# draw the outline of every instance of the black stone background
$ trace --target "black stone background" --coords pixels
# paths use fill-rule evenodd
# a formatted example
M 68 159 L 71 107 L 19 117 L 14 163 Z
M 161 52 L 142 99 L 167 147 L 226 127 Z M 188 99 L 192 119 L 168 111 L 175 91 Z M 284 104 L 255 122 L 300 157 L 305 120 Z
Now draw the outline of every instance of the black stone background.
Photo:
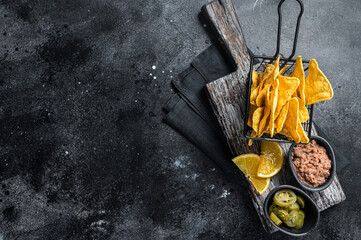
M 231 181 L 202 153 L 161 121 L 163 114 L 161 108 L 173 94 L 170 83 L 194 58 L 211 44 L 204 28 L 199 22 L 197 13 L 208 0 L 117 0 L 1 0 L 0 11 L 0 239 L 268 239 L 288 239 L 280 233 L 269 235 L 263 230 L 246 190 L 240 183 Z M 361 239 L 360 176 L 361 161 L 360 120 L 361 60 L 360 1 L 305 0 L 305 12 L 300 32 L 298 52 L 305 58 L 315 57 L 333 85 L 335 96 L 332 101 L 316 104 L 315 120 L 330 136 L 335 145 L 345 152 L 351 163 L 339 176 L 347 198 L 345 202 L 321 213 L 321 218 L 318 228 L 303 239 Z M 257 54 L 273 54 L 275 48 L 277 0 L 234 1 L 249 47 Z M 290 49 L 292 42 L 292 19 L 285 21 L 284 48 Z M 290 2 L 287 13 L 296 14 Z

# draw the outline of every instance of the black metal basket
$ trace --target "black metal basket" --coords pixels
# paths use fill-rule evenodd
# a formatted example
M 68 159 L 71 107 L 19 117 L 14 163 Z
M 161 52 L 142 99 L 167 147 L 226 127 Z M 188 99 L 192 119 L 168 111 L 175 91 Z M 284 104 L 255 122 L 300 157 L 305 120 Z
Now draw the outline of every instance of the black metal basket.
M 252 82 L 252 71 L 263 72 L 268 64 L 273 64 L 276 60 L 280 54 L 280 59 L 279 64 L 281 69 L 288 64 L 289 66 L 283 73 L 283 75 L 288 76 L 293 72 L 295 65 L 296 60 L 291 58 L 295 55 L 296 49 L 300 22 L 304 9 L 303 4 L 301 0 L 296 0 L 300 6 L 300 12 L 297 21 L 292 52 L 288 58 L 284 58 L 282 54 L 279 53 L 280 45 L 281 32 L 282 20 L 281 7 L 285 0 L 281 0 L 278 6 L 278 12 L 279 20 L 278 24 L 277 45 L 276 53 L 273 57 L 263 56 L 258 56 L 256 55 L 251 57 L 250 68 L 248 79 L 246 108 L 246 112 L 244 122 L 244 134 L 247 139 L 262 141 L 291 142 L 287 137 L 279 133 L 275 134 L 272 138 L 269 134 L 265 133 L 260 137 L 251 137 L 252 128 L 247 125 L 249 115 L 250 95 L 251 88 Z M 312 123 L 313 113 L 313 105 L 306 105 L 309 113 L 309 118 L 306 122 L 302 123 L 304 129 L 309 139 L 311 136 Z M 307 73 L 309 60 L 303 60 L 303 67 L 306 74 Z

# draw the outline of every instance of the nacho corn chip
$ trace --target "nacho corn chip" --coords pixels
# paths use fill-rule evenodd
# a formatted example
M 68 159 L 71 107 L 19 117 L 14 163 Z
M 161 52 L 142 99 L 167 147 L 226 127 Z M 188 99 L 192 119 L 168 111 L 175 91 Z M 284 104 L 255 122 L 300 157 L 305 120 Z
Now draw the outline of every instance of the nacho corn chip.
M 279 82 L 279 92 L 277 108 L 276 107 L 275 116 L 277 117 L 283 106 L 291 97 L 296 90 L 298 86 L 300 81 L 297 78 L 293 77 L 288 77 L 280 75 L 278 76 Z
M 258 132 L 259 130 L 259 125 L 263 114 L 264 108 L 265 107 L 260 107 L 256 109 L 253 114 L 252 119 L 252 127 L 255 132 Z
M 293 97 L 299 97 L 299 101 L 301 99 L 302 104 L 305 105 L 305 75 L 303 67 L 302 58 L 301 56 L 298 56 L 296 60 L 294 71 L 290 74 L 290 77 L 295 77 L 299 79 L 300 81 L 300 83 L 297 89 L 293 95 Z
M 276 131 L 277 133 L 281 133 L 282 128 L 283 130 L 284 123 L 286 119 L 289 107 L 289 103 L 287 100 L 287 103 L 282 107 L 280 112 L 278 116 L 275 121 L 275 125 Z
M 299 118 L 298 115 L 298 108 L 299 106 L 298 99 L 294 97 L 289 100 L 289 108 L 288 112 L 284 125 L 285 130 L 288 132 L 290 137 L 297 143 L 299 143 L 301 139 L 301 138 L 299 135 L 297 130 Z
M 252 127 L 252 122 L 253 114 L 257 107 L 251 104 L 249 106 L 249 112 L 247 125 L 251 127 Z
M 298 96 L 297 98 L 299 102 L 299 114 L 300 122 L 303 123 L 301 122 L 306 122 L 309 118 L 309 113 L 307 108 L 302 102 L 302 101 Z
M 250 136 L 252 137 L 256 137 L 256 135 L 257 135 L 255 131 L 253 130 Z M 248 144 L 250 146 L 254 145 L 253 144 L 253 140 L 251 139 L 249 139 Z
M 252 71 L 252 83 L 251 88 L 250 103 L 253 105 L 255 105 L 255 99 L 258 93 L 258 88 L 260 76 L 259 77 L 258 72 L 254 71 Z
M 269 129 L 271 137 L 273 137 L 274 133 L 275 114 L 275 111 L 277 106 L 278 98 L 279 81 L 277 78 L 272 84 L 270 98 L 270 112 L 269 125 Z
M 311 59 L 309 63 L 308 75 L 305 80 L 305 94 L 306 104 L 309 105 L 313 104 L 317 102 L 324 101 L 331 99 L 333 96 L 333 90 L 331 84 L 323 73 L 319 68 L 317 63 L 315 59 Z
M 280 75 L 290 66 L 288 65 L 285 66 L 280 70 L 278 75 Z
M 300 121 L 298 121 L 297 124 L 297 132 L 300 137 L 300 142 L 307 143 L 309 142 L 309 139 L 306 134 L 302 126 Z
M 265 131 L 267 131 L 269 121 L 270 109 L 270 88 L 267 89 L 264 111 L 263 114 L 261 121 L 259 125 L 259 128 L 257 132 L 257 136 L 262 136 Z
M 272 72 L 274 71 L 275 66 L 270 64 L 268 64 L 266 68 L 263 72 L 259 74 L 257 87 L 255 89 L 251 90 L 250 101 L 251 104 L 256 105 L 256 98 L 258 97 L 259 93 L 263 88 L 264 83 L 268 77 L 270 77 Z
M 256 105 L 259 106 L 264 106 L 265 102 L 265 98 L 268 90 L 270 87 L 272 82 L 275 80 L 279 73 L 279 60 L 280 58 L 278 57 L 274 65 L 274 69 L 270 75 L 265 79 L 263 81 L 261 86 L 260 84 L 260 89 L 259 89 L 257 98 L 256 99 Z

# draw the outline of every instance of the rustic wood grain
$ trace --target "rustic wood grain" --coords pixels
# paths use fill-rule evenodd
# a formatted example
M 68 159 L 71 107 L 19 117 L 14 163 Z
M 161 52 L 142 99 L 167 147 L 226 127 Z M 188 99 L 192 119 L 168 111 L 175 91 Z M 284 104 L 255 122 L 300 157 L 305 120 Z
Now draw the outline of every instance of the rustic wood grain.
M 256 142 L 252 147 L 248 147 L 246 140 L 243 135 L 243 122 L 245 110 L 246 83 L 250 65 L 250 60 L 246 44 L 242 30 L 235 12 L 233 4 L 231 0 L 219 0 L 206 5 L 201 9 L 210 22 L 212 27 L 220 42 L 235 62 L 237 66 L 236 71 L 211 83 L 207 84 L 206 89 L 208 92 L 211 104 L 229 144 L 234 156 L 245 153 L 259 151 L 259 146 Z M 270 187 L 264 194 L 260 196 L 250 183 L 249 186 L 249 192 L 262 224 L 267 231 L 272 232 L 277 231 L 267 220 L 263 214 L 263 202 L 270 191 L 275 187 L 281 184 L 288 184 L 292 183 L 292 179 L 287 161 L 286 164 L 277 176 L 272 177 Z M 328 188 L 323 191 L 314 193 L 308 192 L 310 196 L 316 203 L 318 207 L 321 211 L 341 202 L 346 198 L 338 179 L 336 176 L 333 182 Z M 291 144 L 281 143 L 286 155 Z M 318 134 L 313 127 L 313 136 Z

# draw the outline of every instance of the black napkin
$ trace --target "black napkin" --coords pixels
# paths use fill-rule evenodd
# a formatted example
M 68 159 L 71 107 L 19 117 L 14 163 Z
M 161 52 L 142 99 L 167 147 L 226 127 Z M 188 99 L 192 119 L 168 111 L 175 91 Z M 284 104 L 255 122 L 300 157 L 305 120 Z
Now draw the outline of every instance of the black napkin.
M 230 158 L 233 157 L 216 118 L 211 107 L 204 88 L 206 84 L 230 73 L 235 70 L 234 63 L 228 61 L 224 51 L 214 45 L 207 49 L 195 58 L 190 67 L 181 73 L 179 79 L 171 81 L 175 89 L 177 94 L 169 100 L 164 109 L 167 113 L 163 120 L 169 125 L 189 140 L 202 151 L 211 159 L 227 174 L 234 173 L 236 169 Z M 335 156 L 337 163 L 337 171 L 338 173 L 349 163 L 346 158 L 329 140 L 325 133 L 314 123 L 318 134 L 329 142 L 334 150 Z

